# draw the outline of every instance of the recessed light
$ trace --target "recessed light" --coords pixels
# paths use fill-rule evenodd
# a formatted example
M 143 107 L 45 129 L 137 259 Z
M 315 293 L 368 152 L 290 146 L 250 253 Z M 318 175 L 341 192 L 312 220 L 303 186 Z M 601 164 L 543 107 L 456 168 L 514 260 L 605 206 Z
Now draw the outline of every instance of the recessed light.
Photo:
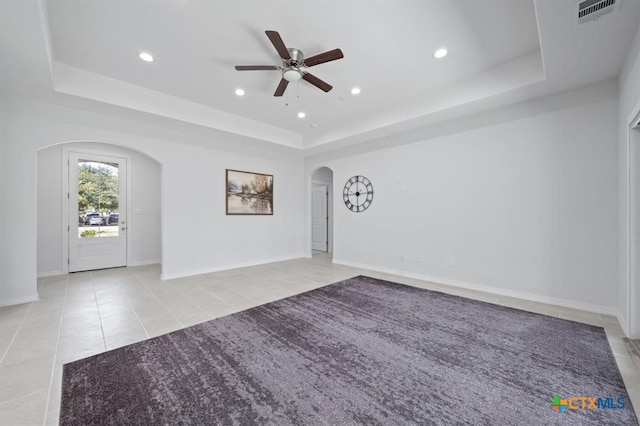
M 243 89 L 239 88 L 235 90 L 235 94 L 238 96 L 243 96 L 245 95 L 245 91 Z
M 448 52 L 447 49 L 442 48 L 437 50 L 436 50 L 433 55 L 436 58 L 442 58 L 446 56 Z
M 352 95 L 356 95 L 360 94 L 361 90 L 360 88 L 356 87 L 355 87 L 351 89 L 351 93 Z
M 139 58 L 144 61 L 147 62 L 153 62 L 154 59 L 152 55 L 146 52 L 142 52 L 139 54 Z
M 297 114 L 298 118 L 302 118 L 301 119 L 306 117 L 306 114 L 304 112 L 300 112 Z

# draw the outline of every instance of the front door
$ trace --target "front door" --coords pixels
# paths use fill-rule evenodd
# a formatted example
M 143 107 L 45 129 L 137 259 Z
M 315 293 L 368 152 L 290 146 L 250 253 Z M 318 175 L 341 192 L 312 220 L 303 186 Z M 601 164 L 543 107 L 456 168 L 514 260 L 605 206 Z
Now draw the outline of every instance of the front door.
M 108 156 L 69 152 L 69 270 L 71 272 L 126 266 L 127 261 L 126 224 L 126 159 Z
M 327 186 L 321 185 L 313 185 L 312 192 L 312 249 L 320 251 L 328 251 L 328 211 L 327 207 L 328 203 L 328 190 Z

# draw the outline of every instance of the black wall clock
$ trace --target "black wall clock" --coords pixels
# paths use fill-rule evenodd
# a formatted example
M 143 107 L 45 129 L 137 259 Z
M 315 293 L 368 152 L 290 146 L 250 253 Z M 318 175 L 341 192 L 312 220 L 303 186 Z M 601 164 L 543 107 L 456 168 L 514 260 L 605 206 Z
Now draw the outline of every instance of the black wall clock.
M 343 199 L 347 208 L 354 212 L 362 212 L 370 206 L 373 199 L 373 187 L 370 181 L 364 176 L 357 175 L 349 179 L 346 183 L 343 192 Z

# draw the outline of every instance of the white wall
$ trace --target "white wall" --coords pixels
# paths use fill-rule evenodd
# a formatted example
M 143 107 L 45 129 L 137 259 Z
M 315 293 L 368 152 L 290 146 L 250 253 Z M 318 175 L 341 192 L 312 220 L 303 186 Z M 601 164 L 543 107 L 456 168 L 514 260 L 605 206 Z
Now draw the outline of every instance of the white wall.
M 161 180 L 160 165 L 152 159 L 135 151 L 111 145 L 95 143 L 68 143 L 45 148 L 37 151 L 37 204 L 38 208 L 37 253 L 38 276 L 44 276 L 62 274 L 68 254 L 62 252 L 62 240 L 67 237 L 66 227 L 62 227 L 62 194 L 68 191 L 62 189 L 63 159 L 63 146 L 71 150 L 87 152 L 97 152 L 117 156 L 128 156 L 131 162 L 131 192 L 130 198 L 132 205 L 128 207 L 132 213 L 129 217 L 127 234 L 131 241 L 131 253 L 128 253 L 128 265 L 133 266 L 160 262 L 160 249 L 161 245 L 160 232 L 160 184 Z
M 640 188 L 640 158 L 634 158 L 630 155 L 630 151 L 640 151 L 639 146 L 640 142 L 635 129 L 633 134 L 629 132 L 629 122 L 640 110 L 640 44 L 640 29 L 632 44 L 619 78 L 619 118 L 618 122 L 619 148 L 619 228 L 618 232 L 619 240 L 619 270 L 620 288 L 618 305 L 620 314 L 620 322 L 630 336 L 634 338 L 640 338 L 640 262 L 630 265 L 630 244 L 635 246 L 635 260 L 640 252 L 640 237 L 630 238 L 631 234 L 635 230 L 640 231 L 640 196 L 637 192 Z M 630 217 L 630 209 L 632 205 L 636 205 L 634 217 Z M 630 188 L 635 188 L 634 194 L 630 193 L 629 179 L 634 179 Z M 630 277 L 631 269 L 637 272 Z M 630 302 L 634 304 L 630 312 Z
M 62 212 L 63 208 L 62 191 L 63 170 L 62 163 L 62 149 L 59 145 L 37 151 L 37 273 L 38 277 L 63 274 L 64 268 L 63 262 L 66 262 L 67 256 L 63 256 L 63 245 Z M 64 230 L 66 235 L 66 227 Z
M 364 154 L 310 157 L 306 161 L 307 177 L 320 164 L 333 169 L 335 186 L 340 187 L 352 175 L 361 174 L 370 179 L 374 187 L 374 202 L 364 213 L 353 213 L 344 207 L 338 189 L 334 196 L 334 261 L 451 284 L 609 313 L 617 313 L 617 88 L 614 80 L 596 86 L 514 106 L 487 115 L 491 120 L 473 130 Z
M 0 114 L 0 159 L 7 158 L 8 154 L 7 153 L 5 141 L 5 118 L 3 114 Z M 8 181 L 4 168 L 0 168 L 0 201 L 1 201 L 5 200 L 6 196 Z M 6 251 L 7 247 L 3 244 L 0 244 L 0 263 L 8 257 Z M 0 223 L 5 223 L 5 203 L 0 202 Z
M 0 204 L 3 208 L 12 207 L 4 212 L 4 222 L 12 224 L 4 230 L 0 244 L 2 248 L 0 262 L 0 305 L 36 299 L 37 244 L 36 233 L 36 151 L 49 145 L 74 141 L 92 141 L 119 145 L 148 155 L 162 165 L 161 203 L 162 219 L 162 273 L 165 279 L 240 266 L 300 257 L 304 255 L 304 203 L 302 199 L 303 187 L 300 178 L 303 174 L 302 158 L 299 151 L 288 148 L 262 148 L 254 141 L 222 140 L 218 134 L 212 135 L 204 129 L 179 123 L 165 126 L 156 124 L 151 120 L 137 120 L 135 112 L 95 112 L 9 97 L 0 98 L 0 112 L 6 125 L 1 130 L 3 153 L 0 163 L 3 183 Z M 225 167 L 274 174 L 274 215 L 255 217 L 225 215 Z
M 12 134 L 17 130 L 1 100 L 0 103 L 0 118 L 2 122 L 0 137 L 1 154 L 0 159 L 0 217 L 2 225 L 2 231 L 0 235 L 0 306 L 27 302 L 37 299 L 35 243 L 36 239 L 35 188 L 35 163 L 36 159 L 35 150 L 25 150 L 19 144 L 11 143 Z M 22 170 L 20 165 L 31 165 Z M 29 250 L 29 246 L 33 246 L 33 250 Z
M 0 109 L 0 223 L 2 227 L 0 234 L 0 307 L 4 304 L 18 304 L 38 297 L 34 287 L 30 287 L 26 289 L 20 287 L 17 280 L 21 272 L 21 268 L 31 268 L 33 274 L 27 279 L 35 280 L 35 264 L 31 264 L 20 256 L 14 248 L 16 243 L 19 247 L 21 243 L 20 236 L 10 224 L 10 220 L 14 220 L 22 203 L 21 193 L 15 189 L 25 186 L 20 182 L 14 181 L 11 175 L 11 170 L 5 166 L 7 162 L 14 160 L 13 151 L 6 142 L 8 137 L 8 127 L 7 118 Z M 11 198 L 12 204 L 7 201 Z M 30 237 L 29 233 L 26 238 Z

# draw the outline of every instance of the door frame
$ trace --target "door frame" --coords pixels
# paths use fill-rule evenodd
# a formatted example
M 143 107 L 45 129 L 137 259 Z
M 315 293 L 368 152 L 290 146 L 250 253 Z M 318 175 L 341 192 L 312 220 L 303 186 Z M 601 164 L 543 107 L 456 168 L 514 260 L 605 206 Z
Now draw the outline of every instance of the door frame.
M 132 172 L 131 155 L 114 151 L 104 150 L 81 147 L 71 147 L 64 145 L 62 151 L 62 191 L 61 195 L 62 199 L 62 233 L 61 237 L 62 243 L 62 270 L 63 274 L 69 274 L 69 240 L 70 236 L 69 227 L 69 173 L 70 169 L 69 156 L 71 152 L 89 155 L 106 156 L 125 158 L 126 162 L 126 171 L 127 175 L 126 190 L 126 217 L 131 219 L 132 205 Z M 131 220 L 127 220 L 126 249 L 126 267 L 132 263 L 132 242 L 131 233 L 132 231 Z M 95 143 L 92 141 L 77 141 L 80 142 Z
M 330 215 L 329 210 L 329 187 L 330 187 L 327 183 L 323 183 L 314 182 L 312 185 L 312 195 L 315 188 L 324 188 L 325 206 L 325 243 L 326 249 L 323 251 L 330 254 L 329 233 L 330 235 L 329 228 Z M 311 220 L 312 222 L 312 228 L 313 226 L 313 194 L 312 197 L 312 204 L 311 208 L 312 216 Z M 313 236 L 313 229 L 311 233 L 312 239 L 311 237 L 312 250 L 313 252 L 313 243 L 314 245 Z
M 334 249 L 334 218 L 335 214 L 334 209 L 334 171 L 330 166 L 321 165 L 312 168 L 307 176 L 307 201 L 305 219 L 306 227 L 305 238 L 306 256 L 311 257 L 313 252 L 312 245 L 312 191 L 314 185 L 326 185 L 329 193 L 327 201 L 328 218 L 327 235 L 328 245 L 327 252 L 333 255 Z M 329 169 L 331 172 L 331 183 L 313 179 L 314 173 L 323 167 Z
M 625 166 L 626 180 L 626 230 L 626 247 L 625 294 L 626 298 L 627 318 L 619 318 L 619 322 L 623 325 L 623 330 L 627 336 L 633 339 L 640 339 L 640 299 L 640 284 L 640 260 L 636 259 L 638 243 L 636 235 L 640 230 L 640 196 L 636 195 L 640 188 L 640 168 L 635 164 L 633 155 L 635 151 L 640 150 L 640 128 L 634 125 L 640 120 L 640 100 L 625 123 L 625 146 L 626 162 Z

